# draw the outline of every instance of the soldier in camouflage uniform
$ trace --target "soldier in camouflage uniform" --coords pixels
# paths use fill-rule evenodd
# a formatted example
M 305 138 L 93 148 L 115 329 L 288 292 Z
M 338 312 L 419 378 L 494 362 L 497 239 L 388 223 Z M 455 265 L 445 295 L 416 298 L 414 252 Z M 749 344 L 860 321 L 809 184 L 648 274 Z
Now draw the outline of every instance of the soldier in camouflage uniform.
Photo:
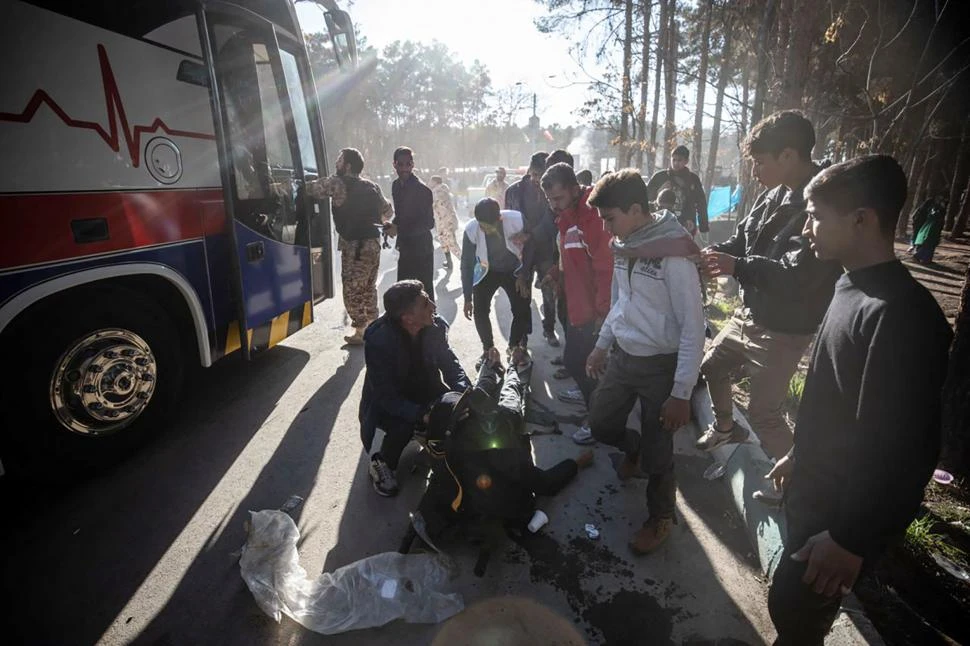
M 393 213 L 392 208 L 376 184 L 359 176 L 364 164 L 362 156 L 356 149 L 348 148 L 340 151 L 335 164 L 336 175 L 309 182 L 306 190 L 314 198 L 330 197 L 332 201 L 333 221 L 339 237 L 338 249 L 341 254 L 341 276 L 345 306 L 355 332 L 344 337 L 348 345 L 362 345 L 364 329 L 378 317 L 377 296 L 376 288 L 381 248 L 380 239 L 382 226 L 386 227 Z
M 444 267 L 448 269 L 452 268 L 451 256 L 453 253 L 458 260 L 461 256 L 461 250 L 457 243 L 456 232 L 459 225 L 452 196 L 448 185 L 444 183 L 441 176 L 436 175 L 431 177 L 431 187 L 433 195 L 433 202 L 435 226 L 439 243 L 445 256 Z

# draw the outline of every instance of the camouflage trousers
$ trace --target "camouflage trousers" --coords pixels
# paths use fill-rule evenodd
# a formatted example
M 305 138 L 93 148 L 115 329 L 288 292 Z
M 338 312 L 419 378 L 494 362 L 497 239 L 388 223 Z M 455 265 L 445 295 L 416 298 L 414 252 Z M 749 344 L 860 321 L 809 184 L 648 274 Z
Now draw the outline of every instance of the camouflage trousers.
M 461 249 L 457 241 L 456 234 L 458 227 L 457 217 L 453 214 L 435 217 L 435 225 L 438 241 L 444 253 L 451 253 L 459 260 L 461 256 Z
M 341 253 L 341 276 L 345 307 L 354 328 L 364 328 L 378 316 L 377 295 L 376 287 L 380 261 L 381 243 L 378 238 L 355 241 L 349 241 L 342 238 L 338 241 L 338 248 Z

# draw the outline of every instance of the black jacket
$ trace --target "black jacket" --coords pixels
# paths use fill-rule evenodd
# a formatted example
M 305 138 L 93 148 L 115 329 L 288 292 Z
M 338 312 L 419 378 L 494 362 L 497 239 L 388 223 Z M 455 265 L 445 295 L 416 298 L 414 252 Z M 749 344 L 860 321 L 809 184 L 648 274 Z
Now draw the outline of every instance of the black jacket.
M 707 206 L 707 201 L 702 184 L 698 176 L 689 169 L 685 168 L 679 172 L 675 172 L 669 169 L 663 169 L 655 173 L 650 179 L 647 185 L 648 200 L 656 201 L 660 191 L 664 188 L 668 187 L 673 189 L 677 196 L 677 202 L 675 210 L 679 221 L 686 226 L 689 222 L 703 233 L 707 233 L 709 229 Z
M 435 316 L 433 325 L 421 331 L 418 337 L 422 374 L 418 374 L 413 359 L 411 338 L 400 325 L 385 314 L 373 322 L 364 333 L 366 371 L 359 410 L 359 418 L 363 430 L 373 431 L 381 420 L 389 417 L 401 419 L 417 424 L 437 397 L 450 390 L 461 392 L 470 387 L 470 383 L 457 358 L 448 343 L 447 335 L 448 325 L 442 318 Z M 414 384 L 425 384 L 417 390 L 424 391 L 418 398 L 410 398 L 405 394 L 415 392 Z
M 527 175 L 508 187 L 505 196 L 506 209 L 519 211 L 523 216 L 524 231 L 531 235 L 523 249 L 522 258 L 522 274 L 530 283 L 534 270 L 545 272 L 556 263 L 557 246 L 556 241 L 557 229 L 554 215 L 541 188 Z
M 831 300 L 835 283 L 844 270 L 837 262 L 818 260 L 802 232 L 807 217 L 802 186 L 793 191 L 782 185 L 759 194 L 747 217 L 741 220 L 733 237 L 722 243 L 712 246 L 713 250 L 726 253 L 738 258 L 733 276 L 740 282 L 744 305 L 749 308 L 755 322 L 771 330 L 793 334 L 812 334 L 818 326 Z

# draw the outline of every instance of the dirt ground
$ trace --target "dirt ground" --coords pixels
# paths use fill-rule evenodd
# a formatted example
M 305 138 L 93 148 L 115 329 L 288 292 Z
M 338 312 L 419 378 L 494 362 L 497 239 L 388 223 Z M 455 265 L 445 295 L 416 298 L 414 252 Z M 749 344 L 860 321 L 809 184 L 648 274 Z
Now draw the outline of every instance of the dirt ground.
M 970 258 L 970 240 L 954 240 L 944 239 L 937 248 L 933 262 L 924 266 L 913 261 L 905 243 L 896 242 L 896 254 L 916 278 L 933 293 L 950 322 L 953 323 L 959 308 L 960 295 Z

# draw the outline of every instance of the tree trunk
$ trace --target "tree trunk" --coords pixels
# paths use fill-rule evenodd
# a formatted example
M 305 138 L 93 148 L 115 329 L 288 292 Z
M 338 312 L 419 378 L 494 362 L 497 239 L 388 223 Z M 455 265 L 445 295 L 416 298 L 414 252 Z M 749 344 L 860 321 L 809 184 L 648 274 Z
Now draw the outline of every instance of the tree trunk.
M 953 231 L 955 221 L 960 208 L 960 191 L 965 182 L 965 178 L 968 174 L 968 158 L 970 156 L 970 122 L 965 120 L 963 127 L 960 141 L 955 159 L 954 173 L 950 184 L 949 201 L 943 230 Z
M 752 126 L 758 123 L 764 115 L 769 73 L 769 53 L 767 47 L 774 33 L 776 20 L 777 0 L 766 0 L 764 10 L 755 45 L 757 49 L 757 82 L 751 120 Z
M 786 54 L 791 43 L 793 6 L 795 0 L 778 0 L 778 6 L 776 12 L 778 21 L 776 31 L 775 45 L 772 55 L 771 68 L 775 78 L 784 78 L 786 71 Z
M 944 388 L 943 405 L 943 452 L 942 461 L 949 469 L 959 475 L 964 476 L 970 472 L 970 269 L 969 267 L 962 291 L 960 306 L 956 319 L 954 340 L 950 351 L 947 381 Z
M 707 167 L 704 177 L 704 184 L 705 194 L 709 195 L 713 183 L 719 142 L 722 110 L 726 86 L 731 75 L 730 70 L 733 34 L 733 21 L 729 20 L 725 26 L 724 43 L 721 55 L 721 62 L 719 71 L 715 109 Z
M 663 157 L 665 161 L 669 159 L 672 147 L 676 144 L 676 71 L 678 44 L 678 31 L 676 17 L 676 0 L 671 0 L 668 10 L 667 41 L 665 68 L 665 91 L 666 95 Z
M 666 48 L 667 28 L 667 17 L 668 5 L 671 0 L 659 0 L 659 14 L 657 43 L 655 59 L 654 92 L 654 97 L 650 138 L 650 142 L 648 150 L 648 174 L 652 175 L 657 168 L 657 138 L 660 98 L 660 90 L 662 78 L 662 70 L 664 62 Z
M 703 159 L 702 152 L 703 122 L 704 106 L 709 56 L 711 26 L 714 0 L 708 0 L 704 5 L 704 23 L 700 47 L 700 59 L 698 77 L 697 94 L 694 125 L 692 157 L 699 162 Z
M 636 151 L 636 168 L 643 173 L 644 150 L 647 143 L 646 136 L 646 108 L 648 96 L 649 65 L 650 55 L 650 23 L 653 1 L 647 0 L 643 7 L 643 34 L 641 56 L 641 63 L 640 102 L 637 121 L 638 125 L 638 145 Z
M 907 174 L 908 184 L 907 199 L 900 213 L 896 228 L 896 239 L 907 239 L 907 230 L 909 225 L 910 213 L 913 207 L 918 204 L 916 195 L 919 183 L 918 174 L 925 168 L 925 164 L 928 156 L 928 152 L 924 153 L 921 147 L 917 144 L 916 148 L 912 151 L 912 155 L 909 169 Z M 924 166 L 919 166 L 921 161 Z
M 961 204 L 960 209 L 951 232 L 951 237 L 960 237 L 964 234 L 970 214 L 970 178 L 969 176 L 967 182 L 960 200 Z
M 793 15 L 800 16 L 800 24 L 790 29 L 791 36 L 786 55 L 784 75 L 780 77 L 782 82 L 778 108 L 781 109 L 801 107 L 802 98 L 808 78 L 809 63 L 811 58 L 813 38 L 816 34 L 815 22 L 819 13 L 812 0 L 793 0 Z
M 623 60 L 620 132 L 617 160 L 620 168 L 628 166 L 632 150 L 629 141 L 629 124 L 632 113 L 632 96 L 631 79 L 632 57 L 633 11 L 633 0 L 625 0 L 624 24 Z

